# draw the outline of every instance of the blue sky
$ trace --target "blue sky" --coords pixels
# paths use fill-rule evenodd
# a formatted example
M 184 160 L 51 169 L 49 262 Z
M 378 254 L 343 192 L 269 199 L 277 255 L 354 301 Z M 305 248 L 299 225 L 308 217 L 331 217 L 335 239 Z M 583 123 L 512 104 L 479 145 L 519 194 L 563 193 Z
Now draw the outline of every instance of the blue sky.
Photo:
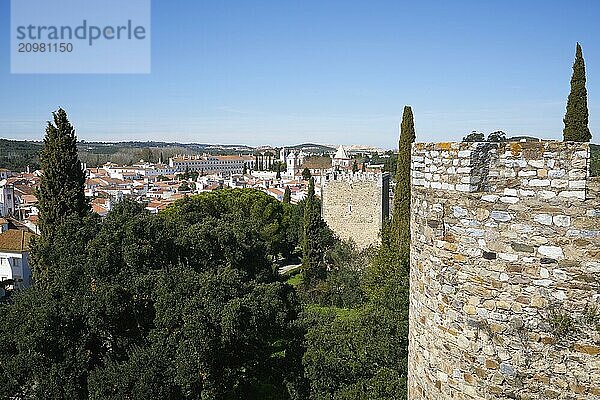
M 370 144 L 389 148 L 396 147 L 399 122 L 404 104 L 413 105 L 418 141 L 457 140 L 472 130 L 484 131 L 503 130 L 510 135 L 529 134 L 552 139 L 560 138 L 576 42 L 581 41 L 587 69 L 591 131 L 600 138 L 600 9 L 599 1 L 410 1 L 229 1 L 155 0 L 152 4 L 152 73 L 148 75 L 11 75 L 9 58 L 10 18 L 9 0 L 0 0 L 0 91 L 0 137 L 16 139 L 41 139 L 51 111 L 61 106 L 67 110 L 81 140 L 154 140 L 207 143 L 284 144 L 311 142 L 334 144 Z

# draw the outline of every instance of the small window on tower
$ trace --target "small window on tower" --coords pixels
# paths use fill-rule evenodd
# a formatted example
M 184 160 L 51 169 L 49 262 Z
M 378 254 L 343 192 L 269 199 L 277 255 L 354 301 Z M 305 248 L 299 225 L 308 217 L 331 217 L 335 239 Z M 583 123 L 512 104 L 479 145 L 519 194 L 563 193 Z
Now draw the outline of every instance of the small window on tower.
M 348 213 L 351 214 L 352 214 L 352 208 L 353 208 L 352 204 L 348 204 Z

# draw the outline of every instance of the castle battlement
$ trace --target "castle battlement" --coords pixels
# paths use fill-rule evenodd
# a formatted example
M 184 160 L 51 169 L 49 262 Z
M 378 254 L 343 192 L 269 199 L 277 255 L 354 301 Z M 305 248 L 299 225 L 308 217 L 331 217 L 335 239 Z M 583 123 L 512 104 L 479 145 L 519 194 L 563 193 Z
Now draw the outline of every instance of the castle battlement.
M 600 334 L 589 317 L 591 311 L 600 306 L 600 180 L 589 177 L 589 145 L 584 143 L 544 142 L 473 143 L 430 143 L 413 145 L 412 155 L 409 383 L 410 399 L 444 400 L 449 399 L 595 399 L 600 398 Z
M 359 248 L 365 248 L 371 245 L 375 245 L 379 242 L 381 229 L 389 214 L 389 187 L 390 175 L 386 173 L 368 173 L 358 172 L 356 173 L 332 173 L 327 175 L 322 187 L 322 216 L 330 228 L 341 238 L 346 240 L 351 239 L 356 243 Z
M 442 190 L 464 192 L 488 192 L 503 195 L 505 189 L 518 191 L 515 197 L 539 196 L 543 198 L 552 198 L 557 196 L 584 200 L 589 174 L 590 147 L 587 143 L 569 143 L 550 141 L 543 142 L 461 143 L 437 143 L 415 144 L 412 159 L 412 177 L 414 186 Z
M 328 173 L 325 177 L 325 182 L 337 181 L 341 181 L 349 183 L 368 182 L 375 182 L 381 187 L 387 180 L 389 182 L 390 174 L 386 172 L 382 173 L 366 172 L 359 172 L 344 171 L 340 172 L 336 172 Z

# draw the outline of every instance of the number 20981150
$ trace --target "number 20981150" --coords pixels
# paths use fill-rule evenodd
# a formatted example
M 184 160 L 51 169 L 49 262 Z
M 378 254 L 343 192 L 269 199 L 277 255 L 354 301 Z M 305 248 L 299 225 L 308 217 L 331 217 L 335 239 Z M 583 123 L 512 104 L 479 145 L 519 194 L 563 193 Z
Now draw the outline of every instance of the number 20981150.
M 27 43 L 23 42 L 18 44 L 18 52 L 21 53 L 71 53 L 73 50 L 73 43 Z

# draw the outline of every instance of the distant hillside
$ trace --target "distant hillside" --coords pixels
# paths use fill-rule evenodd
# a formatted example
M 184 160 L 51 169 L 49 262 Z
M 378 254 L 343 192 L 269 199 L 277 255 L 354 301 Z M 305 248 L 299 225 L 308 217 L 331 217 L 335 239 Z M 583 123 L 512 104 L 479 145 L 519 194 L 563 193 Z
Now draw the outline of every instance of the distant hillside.
M 301 144 L 290 146 L 285 146 L 286 149 L 293 150 L 301 150 L 307 153 L 316 154 L 328 153 L 335 152 L 336 148 L 330 146 L 318 144 L 310 143 L 304 143 L 306 144 Z
M 133 141 L 112 143 L 104 142 L 95 142 L 79 141 L 78 146 L 80 159 L 90 167 L 94 167 L 109 161 L 119 164 L 131 164 L 143 160 L 152 162 L 165 161 L 177 154 L 193 154 L 210 153 L 215 155 L 248 154 L 254 153 L 255 148 L 244 145 L 231 145 L 158 142 L 154 141 L 142 142 Z M 42 142 L 7 140 L 9 139 L 0 139 L 0 167 L 20 172 L 26 170 L 27 166 L 34 170 L 39 168 L 38 154 L 41 148 Z
M 38 154 L 41 149 L 42 142 L 24 141 L 16 141 L 4 139 L 0 139 L 0 168 L 5 168 L 14 171 L 24 171 L 28 166 L 33 170 L 38 169 L 39 165 Z

